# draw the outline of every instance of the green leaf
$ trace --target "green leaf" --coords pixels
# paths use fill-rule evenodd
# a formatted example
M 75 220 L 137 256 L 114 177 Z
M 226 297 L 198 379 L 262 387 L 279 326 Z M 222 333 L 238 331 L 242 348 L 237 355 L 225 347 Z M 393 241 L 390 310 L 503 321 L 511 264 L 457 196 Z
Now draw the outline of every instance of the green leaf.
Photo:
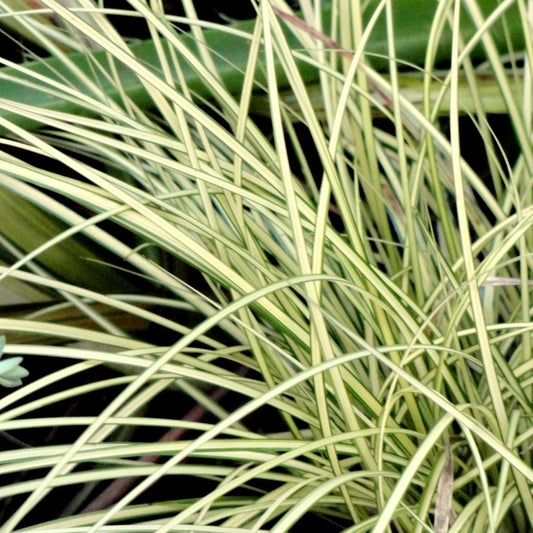
M 26 129 L 46 126 L 46 116 L 40 121 L 30 118 L 23 110 L 17 111 L 15 104 L 31 105 L 43 109 L 90 115 L 95 115 L 94 101 L 88 98 L 86 102 L 62 92 L 60 85 L 67 82 L 71 90 L 87 94 L 87 87 L 83 79 L 86 75 L 104 94 L 120 104 L 123 94 L 142 109 L 152 108 L 154 104 L 141 77 L 127 63 L 111 62 L 108 50 L 74 53 L 69 56 L 70 66 L 61 58 L 53 57 L 0 69 L 0 117 Z M 421 0 L 403 0 L 394 4 L 395 47 L 399 67 L 423 66 L 436 10 L 438 4 Z M 219 77 L 231 93 L 238 96 L 241 90 L 249 54 L 249 41 L 255 24 L 254 20 L 204 31 L 205 44 L 216 56 Z M 490 33 L 501 53 L 524 48 L 524 28 L 517 8 L 514 4 L 491 28 Z M 365 51 L 366 57 L 376 70 L 388 70 L 388 39 L 387 22 L 383 14 L 378 18 Z M 157 42 L 149 40 L 130 46 L 131 60 L 141 63 L 153 73 L 161 75 L 161 49 Z M 183 78 L 189 90 L 199 99 L 212 98 L 211 88 L 191 65 L 184 61 L 180 62 L 181 73 L 172 70 L 173 61 L 169 61 L 173 80 Z M 433 58 L 435 62 L 449 61 L 452 30 L 446 25 L 441 34 Z M 302 78 L 306 83 L 317 82 L 320 71 L 303 59 L 295 59 Z M 295 27 L 288 22 L 284 26 L 287 43 L 296 53 L 303 46 L 293 32 Z M 178 36 L 181 43 L 197 58 L 199 53 L 198 44 L 190 33 L 183 33 Z M 475 25 L 466 15 L 461 21 L 462 36 L 467 41 L 475 32 Z M 266 85 L 263 54 L 256 70 L 256 88 Z M 489 14 L 500 4 L 495 0 L 485 0 L 479 3 L 484 14 Z M 288 88 L 288 80 L 277 60 L 278 89 Z M 326 35 L 331 25 L 331 10 L 325 9 L 322 13 L 322 24 Z M 478 43 L 470 53 L 474 61 L 486 57 L 482 45 Z M 366 24 L 380 0 L 372 0 L 363 13 Z M 0 123 L 0 132 L 7 133 L 10 126 Z M 110 68 L 116 69 L 115 78 L 109 76 Z

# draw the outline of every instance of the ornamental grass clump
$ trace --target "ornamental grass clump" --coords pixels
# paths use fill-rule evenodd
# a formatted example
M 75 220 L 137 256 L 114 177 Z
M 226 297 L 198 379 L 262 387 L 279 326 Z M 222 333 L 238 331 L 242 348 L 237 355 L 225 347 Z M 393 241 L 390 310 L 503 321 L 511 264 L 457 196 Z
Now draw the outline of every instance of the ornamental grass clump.
M 183 1 L 184 17 L 165 14 L 160 4 L 130 0 L 131 11 L 110 10 L 87 1 L 41 0 L 42 8 L 3 3 L 1 21 L 16 21 L 42 53 L 19 64 L 0 58 L 0 287 L 20 303 L 3 306 L 0 327 L 7 340 L 3 357 L 23 358 L 30 375 L 16 374 L 23 383 L 0 398 L 1 533 L 43 531 L 274 532 L 318 530 L 355 532 L 526 532 L 533 520 L 531 449 L 532 388 L 530 280 L 533 209 L 531 46 L 528 5 L 520 0 L 326 2 L 301 0 L 299 13 L 282 1 L 260 2 L 255 20 L 222 26 L 198 19 L 191 1 Z M 142 18 L 151 37 L 142 43 L 121 37 L 106 15 Z

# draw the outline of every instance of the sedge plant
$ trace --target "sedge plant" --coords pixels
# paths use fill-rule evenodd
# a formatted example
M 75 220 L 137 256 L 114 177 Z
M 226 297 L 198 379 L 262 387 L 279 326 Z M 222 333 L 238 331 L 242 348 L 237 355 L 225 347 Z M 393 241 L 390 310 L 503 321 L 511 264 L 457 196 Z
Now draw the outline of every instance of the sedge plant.
M 0 430 L 8 445 L 0 451 L 2 533 L 44 531 L 240 532 L 321 530 L 354 532 L 528 532 L 533 519 L 531 448 L 532 387 L 530 286 L 533 177 L 530 6 L 525 0 L 418 2 L 301 0 L 298 14 L 282 0 L 258 3 L 254 21 L 218 27 L 198 20 L 192 3 L 184 0 L 185 19 L 167 16 L 159 3 L 130 0 L 131 14 L 146 21 L 151 39 L 141 44 L 123 39 L 105 17 L 111 12 L 86 0 L 68 4 L 41 0 L 41 7 L 16 12 L 5 3 L 5 16 L 47 54 L 0 69 L 1 285 L 27 305 L 4 306 L 0 327 L 7 340 L 2 352 L 27 367 L 14 377 L 24 383 L 0 398 Z M 475 159 L 465 139 L 465 116 L 483 145 Z M 62 439 L 31 439 L 32 432 L 52 429 L 64 431 Z M 494 127 L 493 114 L 506 116 L 505 137 Z M 86 399 L 86 408 L 78 414 L 75 404 Z M 43 30 L 43 14 L 55 23 Z M 185 35 L 175 22 L 190 26 Z

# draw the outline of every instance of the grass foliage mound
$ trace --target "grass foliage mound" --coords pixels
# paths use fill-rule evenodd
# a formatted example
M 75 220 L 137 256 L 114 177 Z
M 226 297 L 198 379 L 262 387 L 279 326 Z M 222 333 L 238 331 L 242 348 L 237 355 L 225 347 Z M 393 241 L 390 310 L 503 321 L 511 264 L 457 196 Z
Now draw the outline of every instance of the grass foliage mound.
M 25 357 L 3 366 L 6 378 L 0 399 L 0 532 L 301 532 L 528 532 L 533 521 L 533 377 L 530 275 L 533 259 L 533 113 L 531 5 L 524 0 L 301 1 L 298 13 L 282 0 L 260 1 L 254 21 L 220 25 L 199 20 L 190 1 L 184 0 L 184 17 L 165 14 L 160 3 L 130 0 L 131 12 L 100 8 L 88 0 L 1 3 L 0 24 L 23 37 L 29 48 L 22 63 L 0 58 L 0 244 L 1 333 L 6 336 L 3 359 Z M 150 39 L 125 39 L 108 20 L 127 16 L 144 20 Z

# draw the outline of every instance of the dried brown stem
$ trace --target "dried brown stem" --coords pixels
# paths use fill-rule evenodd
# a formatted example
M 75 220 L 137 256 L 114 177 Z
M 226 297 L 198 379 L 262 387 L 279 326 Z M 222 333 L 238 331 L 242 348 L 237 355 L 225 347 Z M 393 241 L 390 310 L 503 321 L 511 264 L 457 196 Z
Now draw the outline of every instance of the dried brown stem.
M 92 512 L 102 510 L 108 508 L 126 494 L 138 481 L 139 477 L 135 476 L 131 476 L 115 480 L 86 506 L 82 509 L 82 513 Z M 177 441 L 182 439 L 187 430 L 186 428 L 171 428 L 161 436 L 158 442 L 162 442 Z M 182 419 L 183 421 L 194 422 L 200 421 L 206 414 L 206 409 L 202 406 L 198 404 L 189 411 Z M 228 393 L 227 389 L 218 387 L 210 395 L 211 400 L 218 402 Z M 161 455 L 147 455 L 137 458 L 138 463 L 150 463 L 154 464 L 160 459 Z

